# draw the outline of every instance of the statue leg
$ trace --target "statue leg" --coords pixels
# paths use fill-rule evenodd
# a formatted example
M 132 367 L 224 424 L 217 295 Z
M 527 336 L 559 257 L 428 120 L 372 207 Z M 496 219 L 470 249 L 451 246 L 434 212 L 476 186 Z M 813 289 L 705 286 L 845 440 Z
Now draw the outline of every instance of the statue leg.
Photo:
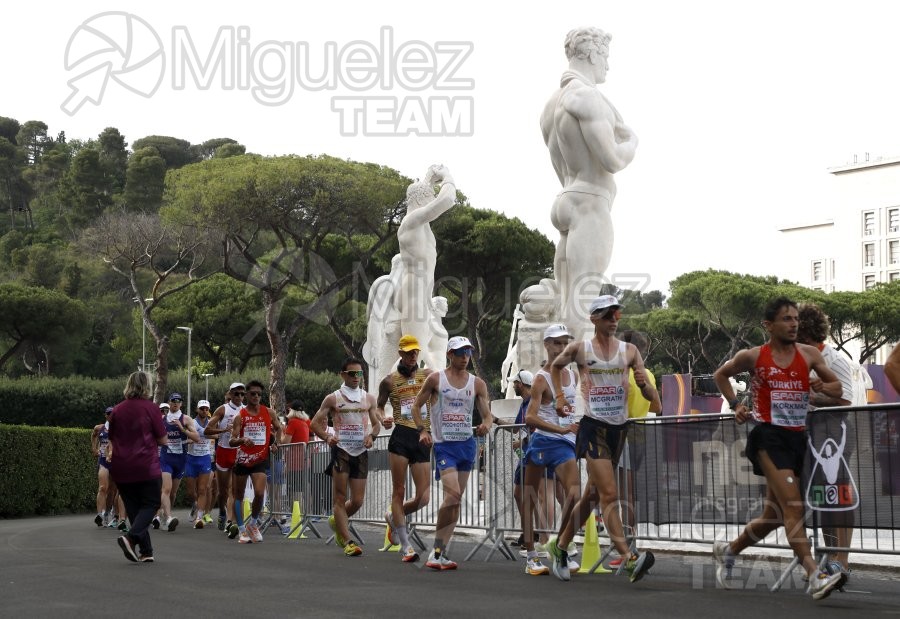
M 576 194 L 573 211 L 573 220 L 578 223 L 570 227 L 565 250 L 565 270 L 568 286 L 563 301 L 563 318 L 569 327 L 583 332 L 592 328 L 587 313 L 591 301 L 599 294 L 602 285 L 609 281 L 605 274 L 609 264 L 614 240 L 613 228 L 608 202 L 604 197 Z

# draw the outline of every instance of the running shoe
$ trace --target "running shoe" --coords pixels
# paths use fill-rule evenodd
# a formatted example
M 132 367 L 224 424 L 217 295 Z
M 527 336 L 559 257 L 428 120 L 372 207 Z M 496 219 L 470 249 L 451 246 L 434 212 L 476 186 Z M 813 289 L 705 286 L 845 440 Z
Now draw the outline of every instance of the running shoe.
M 518 538 L 515 541 L 510 543 L 511 546 L 516 546 L 520 547 L 523 546 L 524 542 L 524 534 L 520 534 Z
M 808 590 L 814 600 L 820 600 L 829 596 L 832 591 L 841 587 L 846 581 L 846 575 L 843 571 L 833 574 L 827 574 L 826 572 L 820 571 L 816 576 L 811 579 Z
M 362 549 L 358 546 L 352 541 L 347 542 L 343 549 L 345 555 L 349 557 L 359 556 L 363 553 Z
M 225 531 L 226 525 L 226 520 L 225 518 L 220 516 L 217 520 L 217 526 L 218 530 L 223 531 Z
M 849 580 L 850 575 L 849 570 L 845 569 L 842 564 L 838 561 L 831 561 L 825 565 L 825 571 L 830 574 L 842 573 L 846 575 L 844 582 L 840 587 L 836 587 L 841 591 L 843 591 L 843 587 Z
M 154 557 L 151 555 L 141 555 L 140 558 L 140 562 L 150 563 L 154 562 Z
M 245 544 L 252 543 L 253 541 L 249 534 L 247 529 L 245 527 L 245 530 L 240 532 L 238 540 L 240 544 Z
M 525 572 L 526 574 L 536 576 L 549 574 L 549 569 L 547 566 L 543 565 L 539 557 L 534 557 L 536 558 L 526 560 Z
M 435 552 L 433 550 L 425 564 L 425 566 L 437 570 L 454 570 L 458 568 L 457 563 L 447 558 L 445 555 L 435 556 Z
M 128 526 L 125 520 L 123 519 L 121 520 L 120 520 L 118 524 L 117 529 L 122 532 L 127 532 L 128 530 Z
M 716 582 L 718 586 L 724 589 L 731 589 L 732 570 L 735 561 L 734 556 L 730 549 L 730 545 L 726 542 L 715 542 L 713 545 L 713 555 L 715 566 L 715 572 Z
M 574 573 L 578 573 L 581 568 L 580 564 L 570 556 L 568 558 L 568 566 L 570 573 L 570 575 Z
M 213 524 L 214 522 L 213 518 L 208 513 L 204 515 L 203 520 L 204 524 L 209 525 Z
M 203 529 L 204 527 L 204 520 L 199 518 L 194 521 L 193 529 Z
M 151 523 L 153 529 L 159 529 L 161 524 L 160 520 L 158 516 L 154 516 L 154 517 Z
M 567 554 L 571 557 L 575 556 L 579 553 L 578 548 L 576 544 L 574 541 L 570 542 L 566 550 L 567 550 Z
M 169 532 L 173 532 L 176 528 L 179 523 L 178 517 L 170 517 L 166 522 L 166 530 Z
M 338 531 L 336 527 L 336 523 L 334 515 L 328 516 L 328 523 L 330 527 L 334 534 L 335 542 L 342 548 L 346 546 L 347 542 L 343 537 Z
M 238 536 L 240 532 L 239 528 L 236 524 L 232 523 L 227 527 L 227 537 L 230 539 L 234 539 Z
M 138 562 L 138 557 L 136 553 L 133 545 L 127 536 L 122 536 L 117 539 L 117 542 L 124 554 L 126 559 L 133 562 Z
M 411 545 L 406 550 L 401 557 L 402 562 L 410 562 L 410 563 L 418 561 L 419 555 Z
M 638 554 L 634 554 L 626 563 L 626 570 L 629 575 L 629 580 L 633 583 L 641 579 L 649 570 L 655 562 L 655 558 L 652 552 L 647 551 Z
M 248 524 L 247 529 L 253 542 L 256 543 L 263 543 L 263 536 L 259 528 L 256 524 Z
M 198 508 L 197 504 L 196 502 L 192 504 L 192 508 L 190 512 L 190 516 L 189 516 L 191 521 L 195 520 Z
M 569 581 L 571 578 L 567 551 L 560 549 L 557 545 L 557 540 L 553 537 L 546 546 L 552 559 L 551 566 L 551 571 L 556 577 L 562 581 Z
M 231 520 L 227 520 L 225 524 L 224 533 L 225 531 L 226 535 L 230 532 L 231 528 L 235 523 Z
M 118 527 L 118 522 L 119 522 L 117 518 L 113 518 L 109 520 L 108 520 L 106 524 L 106 527 L 114 529 Z
M 385 513 L 384 517 L 387 527 L 386 535 L 389 542 L 392 546 L 398 543 L 394 530 L 394 528 L 392 516 L 392 512 L 390 510 Z
M 608 561 L 608 567 L 611 568 L 616 568 L 620 567 L 624 559 L 620 556 L 616 556 L 618 557 L 612 559 Z
M 94 517 L 94 522 L 97 527 L 103 527 L 104 525 L 104 515 L 99 513 Z

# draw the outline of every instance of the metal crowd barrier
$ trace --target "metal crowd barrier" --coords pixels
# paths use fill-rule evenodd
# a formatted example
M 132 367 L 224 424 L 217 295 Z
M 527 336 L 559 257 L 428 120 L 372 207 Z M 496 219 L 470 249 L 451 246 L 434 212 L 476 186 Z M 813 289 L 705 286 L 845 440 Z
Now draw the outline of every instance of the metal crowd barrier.
M 736 537 L 748 521 L 761 512 L 766 493 L 764 478 L 755 476 L 743 452 L 751 424 L 735 425 L 732 414 L 703 415 L 651 417 L 629 421 L 626 433 L 628 448 L 619 465 L 631 473 L 620 477 L 620 506 L 633 542 L 707 543 Z M 895 404 L 820 409 L 810 414 L 808 422 L 808 456 L 801 489 L 806 505 L 808 531 L 816 553 L 837 552 L 900 555 L 900 522 L 894 514 L 900 503 L 900 408 Z M 484 456 L 477 461 L 468 483 L 457 528 L 475 531 L 482 538 L 466 559 L 470 559 L 482 548 L 488 548 L 487 561 L 497 552 L 508 559 L 516 559 L 505 539 L 522 531 L 514 493 L 514 474 L 520 459 L 511 446 L 522 425 L 496 426 L 484 441 Z M 330 460 L 330 449 L 320 442 L 282 446 L 272 460 L 281 459 L 282 477 L 271 481 L 269 492 L 272 515 L 291 517 L 293 502 L 298 500 L 302 511 L 301 531 L 323 537 L 315 525 L 331 513 L 331 478 L 324 474 Z M 388 436 L 380 436 L 369 453 L 369 473 L 364 504 L 350 523 L 384 523 L 383 514 L 389 509 L 392 488 L 387 449 Z M 412 540 L 424 550 L 424 542 L 415 533 L 416 528 L 435 528 L 442 497 L 441 483 L 432 479 L 429 505 L 408 517 Z M 755 547 L 790 550 L 781 527 Z M 852 530 L 852 542 L 842 547 L 823 533 L 836 527 Z M 546 534 L 556 534 L 560 507 L 534 530 Z M 544 480 L 549 503 L 556 494 L 553 480 Z M 412 479 L 407 475 L 407 498 L 414 490 Z M 579 463 L 583 488 L 586 480 L 583 463 Z

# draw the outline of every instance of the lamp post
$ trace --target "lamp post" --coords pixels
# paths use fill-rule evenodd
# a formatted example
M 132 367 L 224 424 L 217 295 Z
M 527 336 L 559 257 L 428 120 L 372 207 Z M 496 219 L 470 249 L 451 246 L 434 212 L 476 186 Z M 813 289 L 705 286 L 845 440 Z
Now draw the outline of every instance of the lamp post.
M 188 411 L 192 411 L 191 388 L 191 343 L 192 327 L 177 326 L 176 328 L 187 332 L 188 339 L 187 356 L 187 393 Z
M 205 398 L 208 402 L 209 397 L 208 394 L 208 379 L 209 377 L 215 375 L 210 373 L 205 373 L 207 374 L 203 374 L 203 376 L 205 380 Z
M 142 333 L 142 353 L 140 365 L 140 372 L 146 372 L 146 325 L 143 308 L 139 302 L 139 297 L 134 297 L 133 302 L 138 303 L 141 311 Z M 153 298 L 144 299 L 145 302 L 152 302 Z

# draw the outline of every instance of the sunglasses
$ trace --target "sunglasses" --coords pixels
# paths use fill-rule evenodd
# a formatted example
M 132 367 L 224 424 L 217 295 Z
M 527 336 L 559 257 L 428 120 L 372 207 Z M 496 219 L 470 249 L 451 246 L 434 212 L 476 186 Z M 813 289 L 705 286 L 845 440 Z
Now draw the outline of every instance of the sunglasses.
M 248 391 L 247 394 L 249 396 L 254 396 L 258 397 L 262 395 L 262 392 L 260 391 Z
M 171 398 L 170 403 L 180 403 L 183 401 L 179 399 L 172 399 Z
M 472 356 L 473 352 L 472 348 L 462 348 L 460 349 L 456 349 L 451 351 L 454 356 L 459 357 L 467 357 Z
M 606 320 L 620 320 L 622 313 L 620 309 L 610 309 L 601 314 L 600 313 L 600 318 Z M 599 311 L 594 313 L 599 315 Z
M 351 377 L 359 378 L 363 377 L 364 373 L 362 370 L 349 371 L 345 370 L 344 373 Z

